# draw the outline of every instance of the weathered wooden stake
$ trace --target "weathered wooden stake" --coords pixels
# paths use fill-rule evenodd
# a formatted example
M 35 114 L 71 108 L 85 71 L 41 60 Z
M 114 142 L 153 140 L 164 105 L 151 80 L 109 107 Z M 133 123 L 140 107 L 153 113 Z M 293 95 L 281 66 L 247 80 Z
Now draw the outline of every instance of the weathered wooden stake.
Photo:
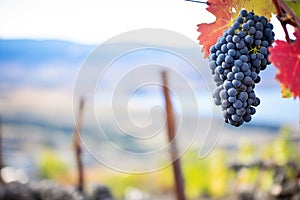
M 168 87 L 167 73 L 164 70 L 161 74 L 163 83 L 163 94 L 164 92 L 166 110 L 167 118 L 168 138 L 170 143 L 170 151 L 172 162 L 173 171 L 175 182 L 175 190 L 177 198 L 177 200 L 186 200 L 186 197 L 184 191 L 184 182 L 180 164 L 180 158 L 178 157 L 178 153 L 176 144 L 175 135 L 175 118 L 174 116 L 172 104 Z
M 2 136 L 2 119 L 0 115 L 0 169 L 1 171 L 4 166 L 3 159 L 2 143 L 2 139 L 3 141 Z M 4 182 L 2 178 L 2 176 L 0 173 L 0 184 L 3 184 Z
M 84 190 L 84 176 L 83 167 L 82 154 L 82 150 L 80 142 L 80 135 L 82 126 L 83 116 L 84 99 L 82 98 L 81 98 L 77 117 L 74 128 L 73 143 L 74 150 L 75 154 L 77 167 L 78 173 L 78 183 L 77 187 L 78 191 L 82 192 L 83 194 Z

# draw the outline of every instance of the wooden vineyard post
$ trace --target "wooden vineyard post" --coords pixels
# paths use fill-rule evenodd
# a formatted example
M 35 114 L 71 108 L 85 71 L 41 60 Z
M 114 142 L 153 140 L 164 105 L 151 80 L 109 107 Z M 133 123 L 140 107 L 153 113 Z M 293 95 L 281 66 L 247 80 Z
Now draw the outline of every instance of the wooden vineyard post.
M 1 171 L 4 166 L 3 159 L 3 153 L 2 144 L 3 140 L 2 131 L 2 119 L 0 115 L 0 169 Z M 0 183 L 3 184 L 4 182 L 2 178 L 2 176 L 0 173 Z
M 82 154 L 82 150 L 80 142 L 80 134 L 82 126 L 83 114 L 84 101 L 83 98 L 81 98 L 77 117 L 76 120 L 74 128 L 73 143 L 74 150 L 76 159 L 76 163 L 78 172 L 78 183 L 77 187 L 78 191 L 82 192 L 83 194 L 84 188 L 84 178 L 83 169 Z
M 178 153 L 176 144 L 175 135 L 175 119 L 173 111 L 172 102 L 171 103 L 170 93 L 168 87 L 168 83 L 166 70 L 161 73 L 163 84 L 163 91 L 165 100 L 165 104 L 167 117 L 167 127 L 168 137 L 170 144 L 170 151 L 172 162 L 173 171 L 175 184 L 175 191 L 177 198 L 177 200 L 186 200 L 185 194 L 184 191 L 184 182 L 180 164 L 180 158 L 178 157 Z

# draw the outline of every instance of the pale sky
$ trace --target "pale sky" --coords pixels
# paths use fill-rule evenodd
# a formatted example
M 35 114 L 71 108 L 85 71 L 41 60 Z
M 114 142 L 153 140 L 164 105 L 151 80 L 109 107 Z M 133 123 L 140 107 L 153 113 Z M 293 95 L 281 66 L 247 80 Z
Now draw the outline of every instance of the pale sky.
M 199 23 L 204 22 L 210 22 L 214 21 L 214 16 L 205 10 L 206 5 L 179 0 L 84 0 L 28 0 L 24 1 L 20 0 L 0 0 L 0 38 L 6 39 L 11 38 L 56 39 L 62 39 L 85 43 L 99 43 L 121 33 L 135 29 L 144 28 L 162 28 L 178 32 L 196 41 L 199 34 L 196 30 Z

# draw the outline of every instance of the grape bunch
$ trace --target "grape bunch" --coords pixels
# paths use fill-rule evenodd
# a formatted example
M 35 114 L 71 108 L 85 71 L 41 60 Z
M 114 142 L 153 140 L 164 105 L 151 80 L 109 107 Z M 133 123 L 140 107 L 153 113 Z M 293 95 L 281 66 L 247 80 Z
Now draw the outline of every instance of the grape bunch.
M 254 93 L 255 84 L 260 82 L 261 79 L 259 75 L 260 71 L 266 69 L 266 67 L 269 63 L 268 58 L 269 53 L 268 48 L 272 43 L 274 39 L 273 25 L 263 16 L 254 15 L 254 12 L 248 12 L 243 8 L 236 19 L 228 30 L 224 31 L 223 35 L 219 37 L 215 45 L 211 45 L 210 50 L 209 65 L 215 82 L 217 86 L 214 92 L 213 96 L 215 104 L 222 107 L 223 115 L 225 119 L 225 122 L 237 127 L 241 125 L 245 122 L 251 121 L 251 115 L 256 114 L 256 109 L 254 108 L 260 104 L 260 100 Z

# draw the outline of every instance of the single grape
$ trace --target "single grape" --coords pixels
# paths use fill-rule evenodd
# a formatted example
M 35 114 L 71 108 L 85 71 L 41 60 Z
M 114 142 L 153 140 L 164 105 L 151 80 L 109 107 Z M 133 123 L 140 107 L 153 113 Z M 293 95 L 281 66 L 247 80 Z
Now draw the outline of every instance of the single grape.
M 241 121 L 242 119 L 242 117 L 241 116 L 237 114 L 233 114 L 232 116 L 232 120 L 236 121 L 237 122 Z
M 216 49 L 214 45 L 210 47 L 210 53 L 215 53 L 216 51 Z
M 258 15 L 253 15 L 253 20 L 256 22 L 258 22 L 260 18 L 259 17 Z
M 233 72 L 229 72 L 227 75 L 227 79 L 231 81 L 234 79 L 234 73 Z
M 240 60 L 235 60 L 234 63 L 235 66 L 240 67 L 242 66 L 243 62 Z
M 247 91 L 247 86 L 246 85 L 242 83 L 238 90 L 240 91 L 238 92 L 242 92 Z
M 220 66 L 217 66 L 215 70 L 216 73 L 221 74 L 224 72 L 224 68 Z
M 259 83 L 261 80 L 260 76 L 257 76 L 256 80 L 255 78 L 255 83 Z
M 245 122 L 250 122 L 252 117 L 251 116 L 250 114 L 246 114 L 243 118 Z
M 248 32 L 249 32 L 250 35 L 254 35 L 256 33 L 256 29 L 252 26 L 251 26 Z
M 209 58 L 211 59 L 209 60 L 216 60 L 217 56 L 216 53 L 212 53 Z
M 248 13 L 247 10 L 243 9 L 240 11 L 240 16 L 245 17 L 246 17 Z
M 248 71 L 250 67 L 249 66 L 248 64 L 244 62 L 241 67 L 241 71 L 244 72 Z
M 222 65 L 221 66 L 225 69 L 229 69 L 231 65 L 230 64 L 226 62 L 222 62 Z M 224 72 L 225 74 L 225 71 Z M 227 73 L 228 73 L 228 72 L 227 71 Z
M 245 42 L 246 42 L 251 45 L 253 42 L 254 41 L 252 36 L 251 35 L 247 35 L 246 37 L 245 35 Z
M 247 100 L 248 98 L 248 93 L 246 92 L 241 92 L 240 94 L 239 92 L 238 98 L 243 102 Z
M 226 108 L 230 106 L 231 105 L 229 101 L 226 99 L 222 99 L 221 102 L 223 108 Z
M 235 47 L 234 43 L 232 42 L 228 42 L 226 46 L 227 46 L 228 49 L 234 49 Z
M 243 54 L 247 54 L 248 53 L 248 49 L 247 46 L 244 46 L 244 48 L 240 49 L 240 53 Z
M 224 53 L 226 53 L 228 50 L 226 43 L 225 45 L 224 43 L 221 47 L 221 51 Z
M 223 104 L 221 102 L 221 99 L 214 98 L 214 101 L 215 105 L 219 106 L 219 105 Z
M 245 37 L 246 33 L 244 31 L 240 31 L 240 33 L 239 31 L 237 35 L 241 38 Z
M 235 30 L 239 28 L 240 27 L 240 23 L 238 22 L 236 22 L 232 24 L 232 28 Z
M 241 81 L 236 79 L 235 79 L 231 81 L 233 82 L 232 83 L 235 88 L 239 88 L 237 87 L 241 86 Z
M 233 107 L 237 109 L 241 108 L 243 104 L 241 100 L 237 99 L 239 100 L 237 100 L 233 103 Z
M 254 106 L 258 106 L 260 103 L 260 99 L 256 97 L 253 102 L 252 105 Z
M 250 114 L 253 115 L 256 113 L 256 109 L 254 107 L 250 107 Z
M 233 36 L 234 35 L 230 34 L 226 36 L 226 42 L 232 42 L 232 38 Z
M 261 22 L 257 22 L 255 25 L 256 30 L 258 31 L 262 31 L 263 29 L 263 24 Z
M 227 94 L 226 90 L 221 90 L 220 95 L 219 95 L 221 99 L 227 99 L 228 98 L 228 94 Z
M 257 53 L 257 58 L 260 60 L 264 59 L 264 55 L 261 53 Z
M 252 60 L 252 65 L 255 67 L 260 67 L 261 63 L 261 60 L 257 59 L 256 58 L 253 62 Z
M 244 116 L 246 113 L 246 112 L 245 108 L 239 108 L 241 109 L 236 109 L 236 114 L 240 116 Z
M 236 55 L 236 51 L 233 49 L 229 49 L 228 51 L 228 55 L 232 57 L 234 57 Z
M 235 96 L 232 96 L 228 97 L 228 102 L 233 103 L 237 101 L 235 100 L 237 100 Z
M 256 40 L 254 42 L 255 46 L 261 46 L 262 42 L 261 39 L 258 39 L 254 37 Z
M 238 35 L 234 35 L 232 39 L 233 42 L 238 43 L 240 41 L 240 37 Z
M 236 89 L 235 88 L 231 88 L 227 90 L 228 95 L 232 97 L 235 97 L 237 93 Z
M 231 87 L 232 89 L 232 85 L 231 81 L 225 80 L 223 84 L 223 88 L 226 90 L 230 89 Z
M 235 72 L 233 73 L 238 72 L 240 71 L 240 68 L 236 66 L 233 66 L 232 68 L 232 72 Z
M 260 31 L 256 31 L 254 38 L 258 40 L 262 38 L 263 37 L 263 33 Z
M 243 42 L 242 40 L 236 43 L 236 47 L 239 49 L 243 49 L 245 46 L 244 40 Z
M 240 81 L 243 80 L 244 76 L 244 73 L 242 72 L 238 72 L 234 74 L 235 79 Z
M 246 76 L 250 76 L 252 72 L 251 71 L 249 68 L 246 72 L 244 72 L 245 77 Z
M 236 22 L 241 23 L 239 24 L 243 23 L 243 18 L 241 17 L 237 17 L 236 20 Z
M 231 115 L 235 113 L 236 111 L 236 109 L 231 106 L 226 109 L 226 110 L 229 115 Z
M 273 32 L 270 28 L 266 28 L 264 31 L 264 34 L 266 38 L 272 38 L 272 32 Z
M 254 101 L 253 98 L 248 98 L 247 103 L 248 105 L 252 105 Z
M 228 63 L 232 63 L 233 61 L 233 60 L 232 56 L 228 55 L 225 57 L 225 62 Z
M 253 81 L 251 77 L 247 76 L 246 76 L 243 81 L 244 84 L 248 86 L 249 86 L 253 85 Z
M 264 46 L 263 45 L 260 49 L 260 53 L 266 56 L 268 55 L 268 51 L 266 47 Z M 266 42 L 268 41 L 265 41 L 262 43 Z
M 250 27 L 250 26 L 248 23 L 244 23 L 242 26 L 242 28 L 244 31 L 248 31 Z
M 218 42 L 217 42 L 215 46 L 216 51 L 217 50 L 221 50 L 220 49 L 222 45 L 222 43 Z
M 255 81 L 256 80 L 258 76 L 256 72 L 251 72 L 251 78 Z

